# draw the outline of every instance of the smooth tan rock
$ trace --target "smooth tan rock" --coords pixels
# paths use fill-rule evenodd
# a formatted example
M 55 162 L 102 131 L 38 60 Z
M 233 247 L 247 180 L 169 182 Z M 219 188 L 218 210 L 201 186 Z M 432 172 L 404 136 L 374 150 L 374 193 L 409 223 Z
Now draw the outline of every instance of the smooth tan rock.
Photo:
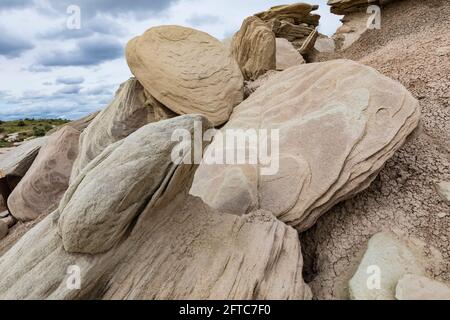
M 41 149 L 38 155 L 29 170 L 8 198 L 8 206 L 9 210 L 14 217 L 21 221 L 30 221 L 35 219 L 42 215 L 47 215 L 57 208 L 58 204 L 69 185 L 69 180 L 73 164 L 78 153 L 78 145 L 80 132 L 67 125 L 49 137 L 46 144 Z
M 163 26 L 149 29 L 141 36 L 133 39 L 128 43 L 126 51 L 127 61 L 132 72 L 149 93 L 158 101 L 171 110 L 180 115 L 193 113 L 205 115 L 214 125 L 220 125 L 227 121 L 233 108 L 243 100 L 243 78 L 239 67 L 231 54 L 220 41 L 205 33 L 193 29 L 176 26 Z
M 172 134 L 179 128 L 194 128 L 194 120 L 202 124 L 202 118 L 198 116 L 185 116 L 177 118 L 173 121 L 164 121 L 148 125 L 129 136 L 126 140 L 122 140 L 108 147 L 83 170 L 71 184 L 60 204 L 59 209 L 61 216 L 59 223 L 60 234 L 66 251 L 76 253 L 96 254 L 104 252 L 112 248 L 120 239 L 126 231 L 132 220 L 142 211 L 154 194 L 163 191 L 167 187 L 165 177 L 175 172 L 177 165 L 170 161 L 172 151 L 179 142 L 172 141 Z M 103 190 L 98 193 L 98 185 L 102 186 Z M 193 136 L 193 131 L 189 133 Z
M 278 71 L 282 71 L 291 67 L 303 64 L 306 62 L 300 53 L 299 53 L 289 41 L 283 38 L 276 38 L 276 68 Z
M 318 38 L 315 43 L 314 48 L 315 49 L 319 52 L 322 53 L 334 53 L 335 51 L 335 44 L 334 40 L 325 36 L 321 36 L 323 37 L 318 37 Z
M 171 170 L 163 170 L 172 166 L 170 156 L 173 145 L 168 136 L 172 127 L 193 132 L 196 119 L 207 128 L 208 124 L 200 116 L 186 116 L 147 125 L 123 140 L 112 145 L 84 170 L 85 178 L 72 188 L 66 200 L 61 203 L 62 212 L 56 211 L 30 231 L 9 251 L 0 258 L 0 299 L 222 299 L 311 299 L 311 292 L 302 279 L 302 256 L 297 232 L 274 218 L 271 213 L 259 210 L 245 217 L 238 217 L 219 213 L 206 206 L 201 200 L 187 195 L 195 166 L 182 164 Z M 75 266 L 81 271 L 81 290 L 70 290 L 68 271 Z M 127 189 L 128 180 L 118 184 L 106 179 L 90 180 L 115 170 L 114 174 L 124 178 L 130 175 L 136 178 Z M 107 249 L 106 243 L 115 245 L 102 254 L 73 254 L 63 248 L 69 244 L 86 252 L 95 252 L 101 246 Z M 107 206 L 87 192 L 88 181 L 91 194 L 100 196 L 109 192 L 108 203 L 123 201 L 120 207 L 104 210 Z M 70 202 L 82 195 L 80 202 L 88 211 L 70 211 Z M 135 177 L 144 164 L 153 169 L 144 172 L 145 177 Z M 132 149 L 136 160 L 126 165 L 124 160 Z M 114 159 L 123 165 L 110 167 L 105 165 Z M 155 165 L 162 162 L 164 169 Z M 148 152 L 152 145 L 154 153 Z
M 145 96 L 144 89 L 134 77 L 123 84 L 122 84 L 111 104 L 98 115 L 83 132 L 80 137 L 79 154 L 74 164 L 71 178 L 72 182 L 82 170 L 96 157 L 105 149 L 110 145 L 126 137 L 148 123 L 155 121 L 153 106 L 159 105 L 154 99 L 149 101 L 150 98 Z
M 256 80 L 256 79 L 270 70 L 275 70 L 276 66 L 276 53 L 277 47 L 275 39 L 275 35 L 269 27 L 260 19 L 254 16 L 245 19 L 241 27 L 240 31 L 236 33 L 232 40 L 231 49 L 232 53 L 239 65 L 245 80 Z
M 274 153 L 272 162 L 274 174 L 268 172 L 263 175 L 261 171 L 270 169 L 270 165 L 238 165 L 231 163 L 224 165 L 201 164 L 196 174 L 191 193 L 220 211 L 241 215 L 255 209 L 262 209 L 272 212 L 282 221 L 303 231 L 314 225 L 318 218 L 336 204 L 367 188 L 375 178 L 386 162 L 403 144 L 419 123 L 420 111 L 418 102 L 401 84 L 385 77 L 373 69 L 348 60 L 337 60 L 324 63 L 308 64 L 288 69 L 275 75 L 235 109 L 229 121 L 221 131 L 226 136 L 227 129 L 279 130 L 279 155 Z M 249 201 L 236 210 L 227 210 L 238 193 L 247 194 Z M 208 149 L 208 154 L 227 154 L 227 146 L 215 140 Z M 236 183 L 237 179 L 229 180 L 230 171 L 240 171 L 239 178 L 240 184 Z M 220 192 L 232 188 L 233 194 Z M 248 144 L 244 147 L 248 155 L 250 151 Z M 277 172 L 277 159 L 279 164 Z
M 436 189 L 439 195 L 442 199 L 444 201 L 448 204 L 450 205 L 450 182 L 441 182 L 435 185 Z
M 396 300 L 411 300 L 415 301 L 432 300 L 450 300 L 450 288 L 443 283 L 424 277 L 416 275 L 405 275 L 398 283 L 396 289 Z
M 431 264 L 443 260 L 438 252 L 433 251 L 431 257 L 425 258 L 425 254 L 418 244 L 397 234 L 390 232 L 384 232 L 376 235 L 369 241 L 367 249 L 357 271 L 349 283 L 350 295 L 351 299 L 356 300 L 395 300 L 396 291 L 396 287 L 399 281 L 405 276 L 409 274 L 424 276 L 427 274 L 427 269 Z

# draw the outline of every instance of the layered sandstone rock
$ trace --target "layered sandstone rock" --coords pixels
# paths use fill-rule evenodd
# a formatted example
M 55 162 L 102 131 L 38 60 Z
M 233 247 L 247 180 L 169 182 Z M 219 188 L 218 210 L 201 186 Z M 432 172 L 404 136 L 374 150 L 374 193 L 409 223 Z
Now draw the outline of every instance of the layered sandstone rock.
M 331 12 L 340 15 L 345 14 L 367 8 L 368 5 L 384 5 L 395 0 L 328 0 L 328 5 L 331 6 Z
M 30 221 L 35 219 L 41 215 L 47 215 L 57 208 L 59 202 L 68 186 L 73 163 L 78 153 L 78 145 L 80 132 L 74 129 L 70 126 L 66 126 L 49 137 L 46 144 L 41 149 L 38 155 L 30 168 L 24 177 L 12 192 L 8 199 L 8 206 L 9 210 L 14 217 L 21 221 Z
M 195 30 L 178 26 L 163 26 L 149 29 L 141 36 L 133 39 L 129 42 L 126 50 L 127 62 L 132 72 L 149 93 L 158 101 L 178 115 L 193 113 L 205 115 L 215 125 L 220 125 L 227 121 L 233 108 L 243 100 L 243 78 L 240 70 L 235 60 L 220 41 L 205 33 Z
M 289 41 L 283 38 L 276 38 L 276 70 L 282 71 L 291 67 L 303 64 L 305 61 L 301 54 L 299 53 Z
M 446 285 L 440 282 L 430 279 L 426 277 L 414 275 L 405 275 L 398 283 L 396 289 L 396 300 L 411 300 L 415 301 L 432 300 L 450 300 L 450 288 Z
M 272 31 L 262 20 L 254 16 L 246 19 L 244 21 L 239 32 L 237 32 L 233 38 L 231 45 L 231 51 L 239 65 L 245 80 L 255 80 L 268 71 L 276 69 L 277 63 L 276 56 L 278 48 L 275 39 L 275 35 Z
M 197 122 L 204 130 L 211 126 L 199 116 L 185 116 L 147 125 L 123 140 L 111 145 L 85 169 L 69 190 L 59 209 L 24 236 L 12 249 L 0 258 L 0 299 L 243 299 L 311 299 L 311 292 L 302 280 L 302 261 L 300 245 L 296 231 L 275 219 L 271 213 L 259 209 L 244 218 L 219 213 L 206 206 L 201 200 L 186 195 L 195 169 L 194 165 L 174 165 L 170 157 L 174 143 L 170 142 L 173 129 L 183 129 L 192 135 Z M 82 273 L 80 290 L 72 290 L 67 284 L 70 280 L 67 271 L 75 269 Z M 112 181 L 105 176 L 118 176 Z M 132 156 L 131 162 L 124 161 Z
M 430 269 L 439 269 L 443 261 L 442 257 L 436 249 L 429 252 L 425 249 L 425 245 L 415 240 L 406 239 L 400 235 L 390 232 L 384 232 L 376 235 L 369 241 L 367 249 L 357 271 L 349 283 L 350 297 L 355 300 L 395 300 L 397 284 L 407 275 L 425 276 Z M 400 290 L 404 287 L 405 283 L 400 283 Z
M 154 111 L 153 106 L 158 107 L 159 103 L 153 100 L 149 102 L 144 93 L 144 88 L 134 77 L 123 84 L 118 91 L 115 98 L 107 108 L 101 111 L 90 124 L 81 135 L 80 139 L 79 154 L 73 166 L 71 177 L 72 182 L 81 171 L 109 145 L 126 137 L 141 127 L 151 122 L 155 121 Z
M 302 54 L 307 54 L 313 47 L 318 34 L 316 29 L 319 24 L 320 16 L 312 13 L 314 11 L 318 9 L 318 5 L 311 5 L 303 3 L 296 3 L 298 4 L 276 6 L 266 11 L 254 15 L 266 22 L 274 32 L 277 38 L 284 38 L 291 42 L 298 51 Z
M 318 218 L 337 203 L 367 188 L 375 178 L 385 163 L 403 144 L 419 123 L 420 113 L 418 103 L 402 85 L 383 76 L 371 68 L 346 60 L 337 60 L 324 63 L 309 64 L 291 68 L 274 76 L 235 109 L 228 123 L 221 131 L 225 136 L 228 129 L 243 129 L 245 138 L 245 130 L 279 130 L 279 154 L 274 149 L 271 159 L 259 158 L 259 165 L 247 161 L 248 165 L 233 165 L 234 161 L 226 165 L 202 164 L 196 174 L 191 193 L 202 198 L 206 203 L 220 211 L 242 215 L 257 209 L 273 212 L 280 220 L 303 231 L 314 225 Z M 209 148 L 207 154 L 226 154 L 230 151 L 220 139 L 216 139 Z M 254 154 L 254 149 L 247 144 L 243 148 L 247 154 Z M 264 140 L 258 148 L 266 146 L 268 142 Z M 268 131 L 269 140 L 273 133 Z

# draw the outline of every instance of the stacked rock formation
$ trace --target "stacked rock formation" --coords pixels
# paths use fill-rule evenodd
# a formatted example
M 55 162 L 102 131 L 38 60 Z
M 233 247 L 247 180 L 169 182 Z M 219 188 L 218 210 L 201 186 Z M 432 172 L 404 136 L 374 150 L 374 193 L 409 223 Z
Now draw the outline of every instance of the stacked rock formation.
M 240 165 L 201 165 L 196 175 L 191 192 L 219 211 L 242 215 L 257 209 L 269 210 L 282 221 L 303 231 L 313 226 L 319 217 L 337 203 L 367 188 L 378 174 L 384 164 L 405 141 L 419 123 L 420 111 L 417 100 L 401 85 L 383 76 L 371 68 L 347 60 L 336 60 L 330 62 L 304 65 L 291 68 L 272 77 L 252 95 L 235 109 L 230 120 L 222 130 L 225 134 L 227 129 L 255 130 L 266 129 L 279 131 L 279 150 L 273 150 L 273 163 Z M 215 139 L 208 151 L 212 154 L 227 154 L 227 143 Z M 264 167 L 279 165 L 279 170 L 266 177 L 260 173 Z M 252 153 L 251 146 L 245 144 L 246 155 Z M 383 126 L 383 133 L 378 129 Z
M 319 24 L 320 16 L 311 12 L 318 9 L 318 5 L 311 5 L 303 3 L 299 3 L 291 5 L 282 5 L 273 7 L 266 11 L 254 15 L 268 24 L 277 38 L 284 38 L 291 42 L 298 51 L 303 55 L 308 53 L 314 46 L 315 41 L 318 35 L 317 28 Z
M 420 104 L 402 85 L 361 64 L 347 60 L 303 64 L 296 54 L 312 44 L 319 17 L 311 13 L 317 6 L 297 4 L 277 7 L 247 19 L 231 44 L 233 55 L 219 41 L 200 31 L 176 26 L 157 27 L 130 41 L 127 47 L 127 61 L 135 77 L 122 84 L 113 102 L 98 114 L 80 121 L 82 134 L 69 125 L 15 154 L 0 159 L 0 166 L 10 209 L 18 218 L 31 219 L 36 212 L 43 216 L 54 210 L 0 258 L 0 299 L 312 299 L 312 292 L 303 279 L 304 265 L 299 233 L 311 228 L 330 208 L 366 189 L 375 179 L 385 164 L 412 134 L 420 120 Z M 373 236 L 350 281 L 351 297 L 357 299 L 410 299 L 423 296 L 444 299 L 448 296 L 448 287 L 431 276 L 437 272 L 445 272 L 440 252 L 387 232 Z M 378 292 L 367 292 L 367 269 L 375 265 L 383 274 Z M 212 141 L 208 148 L 198 134 L 225 123 L 223 127 Z M 68 284 L 73 266 L 82 271 L 81 287 L 73 291 Z M 7 233 L 14 218 L 7 212 L 0 215 L 0 238 Z M 234 164 L 236 151 L 248 156 L 246 164 Z M 236 133 L 245 140 L 243 145 L 228 144 Z M 247 99 L 242 103 L 244 80 L 253 80 L 253 87 L 247 84 Z M 435 189 L 445 198 L 447 184 L 439 183 Z M 198 168 L 193 158 L 204 151 L 203 163 Z M 48 183 L 58 174 L 64 178 L 65 184 Z M 173 159 L 182 144 L 183 150 L 181 162 Z M 173 137 L 175 132 L 184 134 L 183 144 Z
M 204 115 L 215 125 L 220 125 L 226 122 L 234 107 L 243 100 L 243 76 L 234 58 L 224 48 L 223 44 L 218 40 L 205 33 L 193 29 L 177 26 L 164 26 L 149 29 L 141 36 L 133 39 L 128 43 L 126 51 L 127 61 L 132 72 L 143 86 L 147 94 L 178 115 L 196 113 Z
M 0 258 L 0 298 L 21 299 L 45 298 L 56 299 L 275 299 L 309 299 L 311 294 L 301 277 L 302 261 L 298 238 L 295 231 L 278 221 L 268 212 L 258 211 L 242 218 L 218 213 L 204 205 L 200 200 L 186 196 L 195 166 L 173 164 L 170 155 L 176 143 L 170 141 L 174 130 L 185 129 L 193 138 L 196 122 L 205 130 L 211 125 L 200 116 L 185 116 L 147 125 L 124 139 L 109 146 L 104 152 L 85 168 L 69 189 L 59 209 L 48 217 L 22 239 L 6 254 Z M 67 286 L 67 268 L 74 265 L 83 269 L 83 284 L 81 290 L 70 290 Z M 41 281 L 44 273 L 46 281 Z

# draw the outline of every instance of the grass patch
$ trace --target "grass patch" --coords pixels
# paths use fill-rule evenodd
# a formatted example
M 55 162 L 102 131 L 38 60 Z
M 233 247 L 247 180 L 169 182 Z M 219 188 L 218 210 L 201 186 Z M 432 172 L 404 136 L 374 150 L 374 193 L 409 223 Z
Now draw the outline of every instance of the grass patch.
M 19 142 L 35 137 L 44 136 L 49 131 L 58 126 L 64 125 L 70 121 L 63 119 L 20 119 L 22 120 L 6 121 L 0 121 L 0 148 L 12 147 L 15 142 Z M 8 135 L 19 133 L 18 141 L 12 142 L 7 142 Z

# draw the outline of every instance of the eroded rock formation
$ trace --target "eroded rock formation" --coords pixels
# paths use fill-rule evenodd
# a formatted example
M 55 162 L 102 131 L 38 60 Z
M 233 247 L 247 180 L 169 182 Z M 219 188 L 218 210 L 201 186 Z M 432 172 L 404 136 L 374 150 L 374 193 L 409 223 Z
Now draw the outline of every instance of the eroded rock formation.
M 199 200 L 186 194 L 196 166 L 172 164 L 170 156 L 174 142 L 170 142 L 173 129 L 185 129 L 193 135 L 195 121 L 205 129 L 210 126 L 201 116 L 186 116 L 147 125 L 124 139 L 111 145 L 85 169 L 70 188 L 60 208 L 23 237 L 11 250 L 0 258 L 0 298 L 23 299 L 216 299 L 310 299 L 312 294 L 302 279 L 302 260 L 297 231 L 276 220 L 270 212 L 256 211 L 245 217 L 238 217 L 215 212 Z M 71 290 L 67 286 L 67 269 L 76 265 L 83 273 L 81 290 Z M 127 187 L 129 173 L 133 176 L 132 187 L 122 189 L 108 179 L 103 178 L 110 168 Z M 143 168 L 140 176 L 133 173 L 133 166 L 119 163 L 131 155 L 134 159 L 133 165 Z M 86 212 L 80 215 L 71 208 L 84 204 L 88 206 Z M 108 192 L 106 206 L 94 197 Z M 99 204 L 106 210 L 89 210 Z M 80 195 L 84 195 L 83 204 L 76 203 Z M 115 202 L 119 206 L 108 211 Z
M 314 11 L 318 9 L 318 5 L 311 5 L 304 3 L 298 3 L 296 4 L 275 6 L 266 11 L 254 15 L 266 22 L 274 32 L 277 38 L 284 38 L 291 42 L 298 51 L 302 54 L 307 54 L 313 47 L 318 34 L 316 29 L 319 24 L 320 16 L 312 13 Z
M 259 130 L 279 130 L 279 154 L 273 150 L 275 160 L 279 158 L 279 170 L 270 175 L 262 175 L 260 170 L 268 165 L 201 165 L 196 175 L 191 193 L 202 198 L 207 204 L 223 212 L 242 215 L 257 209 L 273 212 L 280 220 L 303 231 L 314 225 L 318 218 L 336 204 L 367 188 L 376 177 L 385 163 L 404 142 L 417 126 L 420 118 L 420 111 L 418 103 L 405 88 L 372 69 L 357 63 L 345 60 L 337 60 L 318 64 L 309 64 L 291 68 L 272 77 L 245 101 L 235 109 L 228 124 L 222 129 L 225 136 L 228 129 Z M 216 139 L 207 151 L 213 154 L 227 154 L 227 144 Z M 246 152 L 251 154 L 250 146 L 245 144 Z M 272 161 L 269 165 L 276 169 L 278 164 Z

